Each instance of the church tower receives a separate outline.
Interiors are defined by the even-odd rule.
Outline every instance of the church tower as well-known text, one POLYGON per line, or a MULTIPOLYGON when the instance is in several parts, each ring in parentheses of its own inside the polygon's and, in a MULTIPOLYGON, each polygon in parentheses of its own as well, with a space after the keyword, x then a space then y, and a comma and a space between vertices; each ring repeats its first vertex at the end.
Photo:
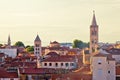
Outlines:
POLYGON ((8 37, 7 48, 11 48, 11 43, 10 34, 8 37))
POLYGON ((41 48, 41 41, 38 35, 37 35, 34 41, 34 55, 37 56, 38 59, 41 55, 42 57, 41 48))
POLYGON ((92 22, 90 26, 90 54, 91 54, 97 51, 98 47, 98 26, 96 21, 95 12, 93 10, 93 17, 92 22))

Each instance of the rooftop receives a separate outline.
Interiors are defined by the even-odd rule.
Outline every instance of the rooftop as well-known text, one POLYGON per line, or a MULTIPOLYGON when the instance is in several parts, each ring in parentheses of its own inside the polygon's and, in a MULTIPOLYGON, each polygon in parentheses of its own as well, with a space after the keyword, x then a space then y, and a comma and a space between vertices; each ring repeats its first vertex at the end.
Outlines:
POLYGON ((18 76, 16 72, 7 72, 4 68, 0 68, 0 78, 18 78, 18 76))

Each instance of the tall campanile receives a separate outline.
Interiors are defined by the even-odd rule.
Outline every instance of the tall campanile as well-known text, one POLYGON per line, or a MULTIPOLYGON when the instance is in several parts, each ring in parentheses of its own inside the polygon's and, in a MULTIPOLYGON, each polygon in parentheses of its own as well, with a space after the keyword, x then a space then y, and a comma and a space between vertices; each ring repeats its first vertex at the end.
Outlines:
POLYGON ((41 57, 42 53, 41 52, 41 41, 38 35, 37 36, 34 41, 34 52, 35 56, 39 57, 37 58, 41 57))
POLYGON ((94 10, 93 12, 93 17, 92 22, 90 26, 90 54, 92 54, 97 51, 98 47, 98 26, 96 21, 95 12, 94 10))

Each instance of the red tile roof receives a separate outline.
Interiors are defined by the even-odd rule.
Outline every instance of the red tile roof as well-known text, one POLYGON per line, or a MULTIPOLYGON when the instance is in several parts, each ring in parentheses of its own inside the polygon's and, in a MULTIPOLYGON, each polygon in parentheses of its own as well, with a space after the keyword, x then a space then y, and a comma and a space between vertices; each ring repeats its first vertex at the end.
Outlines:
POLYGON ((43 68, 20 68, 19 71, 20 69, 20 74, 49 74, 54 73, 55 69, 51 69, 43 68))
POLYGON ((106 57, 108 61, 109 60, 115 60, 114 57, 113 59, 111 54, 107 54, 99 53, 93 56, 96 57, 106 57))
POLYGON ((55 52, 50 52, 46 55, 52 56, 50 57, 54 57, 61 56, 55 52))
POLYGON ((62 56, 54 57, 50 57, 44 60, 43 62, 74 62, 75 61, 75 57, 74 56, 70 56, 66 55, 68 56, 62 56))
POLYGON ((18 74, 15 72, 8 72, 2 68, 0 68, 0 78, 18 78, 18 74))
POLYGON ((71 80, 92 80, 92 74, 90 72, 90 66, 85 66, 87 67, 84 67, 78 71, 76 72, 71 72, 64 74, 53 74, 52 76, 52 80, 57 80, 55 79, 60 78, 60 80, 67 80, 69 78, 71 80))
POLYGON ((4 53, 0 53, 0 57, 4 57, 6 55, 4 53))
POLYGON ((9 65, 11 65, 11 67, 24 67, 22 66, 27 67, 36 67, 37 63, 36 65, 36 62, 13 62, 9 65))
POLYGON ((69 48, 65 47, 48 47, 45 49, 54 50, 69 50, 69 48))

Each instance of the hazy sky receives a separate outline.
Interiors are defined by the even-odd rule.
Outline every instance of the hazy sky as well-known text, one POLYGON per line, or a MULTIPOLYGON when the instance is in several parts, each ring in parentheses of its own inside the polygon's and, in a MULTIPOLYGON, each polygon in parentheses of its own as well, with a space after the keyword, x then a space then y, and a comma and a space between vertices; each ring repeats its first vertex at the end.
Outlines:
POLYGON ((13 45, 16 41, 23 41, 27 46, 28 44, 32 45, 37 34, 38 33, 42 41, 43 46, 44 45, 48 45, 50 41, 54 41, 55 40, 59 42, 71 42, 75 39, 79 39, 83 41, 88 42, 89 40, 89 27, 91 23, 93 14, 93 10, 95 10, 97 23, 99 26, 99 41, 102 42, 115 42, 120 40, 120 0, 0 0, 0 43, 6 43, 8 35, 10 34, 13 45))

